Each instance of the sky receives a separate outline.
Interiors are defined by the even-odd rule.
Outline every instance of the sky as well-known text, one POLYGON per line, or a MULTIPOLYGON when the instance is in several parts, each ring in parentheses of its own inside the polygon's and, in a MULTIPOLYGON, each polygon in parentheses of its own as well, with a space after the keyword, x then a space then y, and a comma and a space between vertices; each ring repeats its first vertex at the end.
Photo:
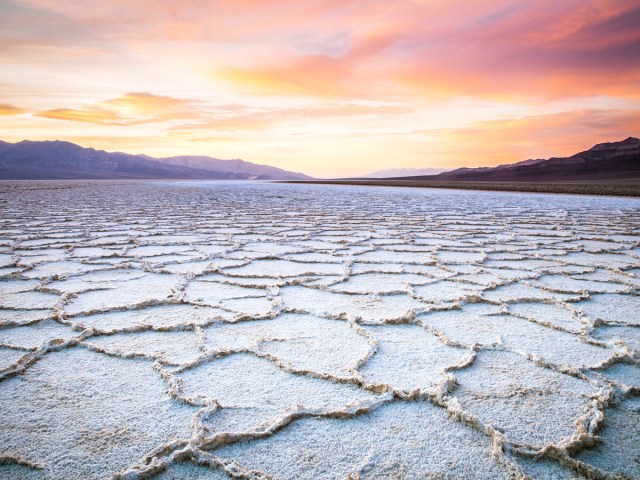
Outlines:
POLYGON ((321 177, 356 175, 386 168, 448 168, 497 165, 531 158, 570 155, 599 143, 640 135, 640 0, 101 0, 0 0, 0 141, 65 139, 87 147, 157 156, 208 155, 220 158, 240 158, 321 177))

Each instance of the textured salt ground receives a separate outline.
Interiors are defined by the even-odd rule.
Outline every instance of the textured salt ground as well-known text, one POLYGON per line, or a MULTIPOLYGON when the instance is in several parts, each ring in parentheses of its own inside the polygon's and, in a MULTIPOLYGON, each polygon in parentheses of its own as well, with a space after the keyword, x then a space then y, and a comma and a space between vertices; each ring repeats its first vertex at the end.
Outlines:
POLYGON ((15 183, 0 184, 0 365, 0 477, 33 479, 102 478, 218 479, 225 478, 639 478, 640 305, 640 202, 633 200, 451 191, 411 192, 388 189, 336 189, 306 185, 212 184, 15 183))
POLYGON ((247 350, 268 354, 274 356, 290 365, 297 370, 307 370, 329 374, 339 377, 353 376, 351 368, 367 355, 370 347, 366 337, 348 326, 346 322, 326 319, 307 315, 283 314, 273 319, 235 324, 217 323, 212 325, 204 330, 205 336, 204 345, 207 351, 218 352, 247 350))
POLYGON ((434 390, 440 384, 444 382, 444 372, 446 367, 464 363, 469 354, 464 348, 447 346, 438 341, 437 337, 414 325, 386 325, 366 328, 370 335, 379 341, 377 352, 360 370, 366 382, 389 385, 396 389, 403 390, 409 392, 417 388, 424 391, 434 390))
POLYGON ((252 468, 264 471, 278 471, 281 478, 317 479, 352 478, 509 478, 491 459, 491 444, 485 436, 460 424, 452 423, 443 410, 426 403, 399 403, 381 407, 369 414, 350 419, 308 419, 297 422, 281 433, 253 444, 224 447, 217 452, 223 458, 233 458, 252 468))
POLYGON ((597 395, 597 388, 587 382, 540 367, 511 352, 488 351, 479 353, 472 366, 456 373, 459 387, 452 395, 460 404, 461 408, 479 417, 483 423, 489 422, 507 435, 510 440, 540 448, 549 443, 559 443, 563 438, 571 436, 575 428, 574 423, 582 414, 591 397, 597 395))
POLYGON ((604 470, 634 478, 640 477, 640 450, 637 445, 640 434, 640 398, 634 397, 623 401, 608 413, 604 427, 600 434, 601 442, 596 448, 578 454, 578 459, 589 464, 598 466, 604 470))
POLYGON ((151 306, 146 308, 100 313, 85 316, 81 315, 67 318, 67 322, 79 329, 92 328, 99 332, 114 333, 121 331, 150 329, 167 331, 193 325, 206 326, 216 321, 231 320, 235 314, 216 308, 184 304, 168 304, 170 305, 151 306))
POLYGON ((509 313, 526 319, 531 321, 540 323, 553 328, 557 328, 568 331, 575 334, 579 334, 584 327, 584 325, 574 313, 569 305, 560 305, 553 303, 547 303, 532 302, 528 303, 518 303, 509 305, 508 308, 509 313))
POLYGON ((21 375, 4 381, 0 393, 0 409, 3 413, 3 426, 0 432, 0 442, 5 453, 10 453, 41 466, 46 478, 104 478, 126 467, 157 445, 177 437, 189 436, 189 420, 195 412, 193 408, 170 401, 165 392, 165 385, 148 363, 97 355, 85 349, 77 347, 47 355, 21 375))
MULTIPOLYGON (((337 409, 343 405, 370 398, 371 394, 348 384, 330 382, 304 375, 292 375, 278 367, 268 360, 244 353, 238 353, 200 365, 177 374, 182 381, 184 393, 189 396, 203 396, 215 400, 223 406, 249 408, 258 408, 266 406, 274 413, 298 406, 337 409)), ((272 414, 275 421, 279 415, 272 414)))
POLYGON ((154 477, 157 480, 227 480, 229 477, 225 474, 219 471, 212 471, 211 469, 189 463, 175 463, 165 471, 154 477))
POLYGON ((26 349, 37 347, 42 344, 54 339, 58 339, 67 340, 79 334, 72 329, 53 320, 43 320, 31 325, 20 326, 9 328, 0 329, 0 345, 26 349))

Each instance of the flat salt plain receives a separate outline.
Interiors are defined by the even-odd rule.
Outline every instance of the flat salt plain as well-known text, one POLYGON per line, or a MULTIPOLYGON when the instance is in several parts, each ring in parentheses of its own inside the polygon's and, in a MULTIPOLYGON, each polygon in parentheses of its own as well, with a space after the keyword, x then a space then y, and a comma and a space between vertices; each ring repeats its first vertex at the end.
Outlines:
POLYGON ((444 190, 247 183, 9 182, 0 184, 0 477, 20 479, 172 479, 277 478, 284 479, 463 478, 617 479, 640 477, 640 203, 638 199, 444 190))

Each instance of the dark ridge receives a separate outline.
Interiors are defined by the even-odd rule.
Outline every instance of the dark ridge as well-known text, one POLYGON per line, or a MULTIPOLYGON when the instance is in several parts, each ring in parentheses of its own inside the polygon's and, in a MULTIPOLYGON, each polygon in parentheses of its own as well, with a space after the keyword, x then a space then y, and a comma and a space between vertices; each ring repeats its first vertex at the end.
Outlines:
POLYGON ((497 182, 570 182, 637 178, 640 184, 640 139, 631 137, 622 141, 598 144, 588 150, 581 152, 569 157, 531 160, 496 167, 462 168, 436 175, 407 177, 397 177, 393 180, 454 181, 497 182))

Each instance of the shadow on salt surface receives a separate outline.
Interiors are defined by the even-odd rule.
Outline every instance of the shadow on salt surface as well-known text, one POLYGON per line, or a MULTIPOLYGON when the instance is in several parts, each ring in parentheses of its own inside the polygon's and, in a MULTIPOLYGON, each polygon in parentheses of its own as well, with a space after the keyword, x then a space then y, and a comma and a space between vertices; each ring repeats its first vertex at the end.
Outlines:
POLYGON ((435 281, 431 278, 414 274, 402 273, 398 273, 391 275, 387 275, 380 273, 366 273, 362 274, 350 275, 346 281, 338 283, 330 287, 330 291, 349 293, 367 294, 374 293, 379 294, 402 293, 408 293, 408 285, 421 285, 435 281))
POLYGON ((596 280, 602 282, 610 282, 638 287, 640 287, 640 278, 637 278, 637 273, 635 277, 632 270, 628 270, 623 273, 620 273, 609 270, 601 269, 596 269, 586 273, 575 275, 572 276, 575 278, 589 280, 596 280))
POLYGON ((575 422, 584 412, 592 397, 597 394, 598 388, 580 379, 537 366, 514 353, 501 351, 481 351, 477 356, 473 364, 467 368, 454 373, 460 387, 451 394, 460 404, 461 408, 477 416, 484 423, 490 423, 505 433, 509 441, 530 445, 537 450, 550 443, 556 443, 573 434, 576 428, 575 422))
POLYGON ((193 301, 213 306, 218 305, 225 300, 246 298, 255 297, 266 297, 267 293, 266 289, 258 288, 243 287, 221 283, 194 281, 190 281, 185 291, 186 292, 185 299, 188 301, 193 301))
POLYGON ((619 345, 626 345, 631 350, 636 352, 636 356, 638 357, 640 353, 640 328, 631 326, 601 325, 597 327, 592 335, 595 339, 619 345))
POLYGON ((40 470, 33 469, 28 466, 13 463, 9 463, 5 465, 0 464, 0 478, 15 480, 40 480, 46 478, 45 473, 40 470))
POLYGON ((190 261, 182 263, 176 263, 164 265, 159 269, 164 273, 185 274, 201 275, 207 272, 211 272, 221 268, 244 265, 245 261, 243 260, 231 260, 227 259, 218 258, 199 261, 190 261))
POLYGON ((224 407, 241 407, 233 411, 238 419, 246 424, 248 414, 254 429, 264 422, 275 421, 282 416, 287 409, 301 406, 333 410, 360 400, 374 398, 374 395, 351 385, 291 373, 279 368, 269 361, 246 353, 237 353, 205 363, 181 372, 177 376, 182 379, 184 394, 188 396, 202 396, 216 400, 224 407))
POLYGON ((134 257, 130 259, 131 263, 139 262, 143 262, 153 267, 154 269, 178 263, 202 260, 205 256, 201 254, 193 253, 184 253, 182 254, 175 254, 161 255, 149 257, 134 257))
POLYGON ((25 325, 49 318, 52 314, 52 311, 48 309, 34 310, 28 310, 0 309, 0 327, 16 326, 21 325, 25 325))
POLYGON ((49 290, 70 293, 78 293, 91 290, 108 289, 120 286, 123 282, 148 278, 153 275, 139 270, 118 268, 118 269, 102 270, 86 273, 80 276, 76 276, 48 282, 45 287, 49 290))
POLYGON ((492 290, 485 291, 482 295, 488 301, 500 303, 511 303, 528 300, 528 301, 535 300, 562 301, 578 300, 582 297, 580 293, 563 294, 547 291, 530 285, 519 283, 511 283, 511 284, 500 286, 492 290))
POLYGON ((432 303, 441 304, 445 302, 455 302, 470 297, 481 295, 485 287, 484 286, 467 284, 451 280, 443 280, 415 287, 413 290, 416 297, 425 302, 432 303))
POLYGON ((335 264, 344 262, 344 258, 341 257, 335 254, 312 252, 303 252, 301 253, 291 254, 285 255, 284 259, 298 262, 311 263, 321 263, 330 264, 335 263, 335 264))
POLYGON ((14 263, 15 259, 13 255, 11 254, 0 254, 0 268, 12 266, 14 263))
POLYGON ((576 308, 580 310, 591 319, 631 326, 640 326, 640 296, 630 295, 608 294, 602 294, 598 295, 592 295, 590 299, 575 304, 576 308))
POLYGON ((0 393, 0 409, 3 413, 3 427, 0 431, 0 440, 4 454, 16 455, 42 465, 46 478, 69 478, 71 471, 78 478, 107 478, 137 461, 152 448, 175 438, 188 438, 190 419, 198 410, 173 401, 166 396, 166 386, 148 362, 125 360, 97 354, 82 348, 74 348, 48 354, 21 375, 4 381, 0 393))
POLYGON ((435 264, 435 257, 431 254, 427 252, 405 252, 377 250, 366 252, 356 257, 359 263, 397 263, 422 265, 427 264, 435 264))
POLYGON ((106 336, 92 337, 84 342, 93 350, 119 356, 125 358, 136 358, 143 357, 148 359, 159 360, 169 365, 178 365, 192 363, 205 353, 198 348, 198 341, 195 333, 191 331, 182 331, 164 332, 146 331, 133 333, 124 333, 106 336))
POLYGON ((69 254, 70 258, 77 259, 83 259, 98 258, 100 257, 105 258, 117 255, 121 249, 108 248, 98 247, 75 247, 69 254))
POLYGON ((559 328, 576 334, 580 332, 584 326, 582 322, 566 307, 553 303, 528 302, 522 303, 515 303, 508 306, 509 313, 541 324, 559 328))
MULTIPOLYGON (((401 264, 395 264, 391 263, 387 264, 379 264, 357 263, 358 262, 352 264, 350 268, 351 272, 351 275, 376 274, 400 274, 405 272, 405 266, 401 264)), ((437 270, 443 271, 436 267, 431 267, 437 270)), ((385 275, 385 277, 394 277, 391 275, 385 275)), ((393 278, 389 278, 390 281, 393 278)))
POLYGON ((342 320, 330 320, 309 315, 289 314, 282 314, 273 319, 229 324, 218 323, 206 328, 204 345, 208 352, 249 349, 274 356, 297 369, 329 374, 340 377, 349 377, 354 374, 349 368, 367 354, 369 347, 366 338, 358 334, 342 320))
POLYGON ((297 254, 304 253, 305 249, 301 247, 289 244, 281 244, 273 242, 260 242, 254 243, 250 242, 244 244, 241 251, 257 252, 258 253, 266 254, 271 257, 277 257, 288 254, 297 254))
MULTIPOLYGON (((436 266, 434 265, 416 265, 411 264, 407 265, 400 265, 403 272, 425 275, 432 277, 435 279, 443 279, 452 277, 456 275, 456 271, 449 268, 451 266, 443 265, 436 266)), ((376 267, 378 265, 371 265, 376 267)))
POLYGON ((224 272, 233 276, 246 277, 291 277, 309 275, 340 275, 345 272, 343 264, 305 263, 272 259, 270 260, 256 260, 244 266, 223 268, 224 272))
POLYGON ((32 269, 22 274, 25 278, 44 278, 55 275, 60 276, 76 275, 82 273, 97 271, 103 269, 109 268, 109 265, 90 265, 75 261, 61 261, 59 262, 43 263, 36 266, 32 269))
POLYGON ((491 458, 491 441, 482 434, 451 419, 444 410, 424 402, 386 404, 370 413, 349 419, 313 418, 299 420, 269 438, 220 448, 214 453, 223 458, 232 458, 245 467, 256 469, 279 478, 312 479, 360 478, 364 479, 411 478, 510 478, 491 458))
POLYGON ((141 278, 119 283, 115 288, 80 293, 66 305, 65 310, 68 315, 76 315, 81 313, 96 312, 139 305, 145 303, 151 303, 165 300, 173 293, 179 278, 173 275, 155 274, 148 274, 141 278))
POLYGON ((538 279, 531 281, 531 284, 545 289, 560 293, 578 293, 584 290, 593 293, 628 293, 632 288, 631 286, 614 283, 572 278, 565 275, 544 275, 538 279))
POLYGON ((178 254, 193 251, 192 247, 187 245, 169 245, 165 246, 153 245, 143 245, 141 246, 136 246, 127 250, 126 257, 136 257, 141 258, 146 257, 153 260, 153 257, 174 254, 178 254))
POLYGON ((429 305, 409 297, 408 295, 390 295, 380 296, 353 294, 347 295, 311 288, 299 286, 291 286, 280 289, 280 297, 286 310, 305 312, 320 316, 337 317, 343 316, 364 318, 369 322, 373 322, 403 318, 414 313, 429 310, 429 305))
POLYGON ((229 480, 230 477, 224 473, 190 463, 174 463, 165 471, 157 475, 153 476, 153 480, 229 480))
POLYGON ((626 388, 634 388, 640 391, 640 366, 638 365, 622 363, 618 363, 602 370, 596 370, 596 372, 602 375, 611 381, 615 382, 626 388))
POLYGON ((11 278, 25 270, 25 268, 23 267, 0 267, 0 279, 4 279, 11 278))
POLYGON ((10 367, 18 361, 23 356, 28 353, 26 350, 8 348, 0 346, 0 371, 10 367))
POLYGON ((109 333, 126 330, 130 331, 148 329, 167 330, 189 325, 208 325, 215 321, 229 321, 234 317, 233 313, 213 307, 201 306, 186 304, 173 304, 138 309, 99 313, 91 315, 73 317, 67 320, 80 328, 94 328, 101 333, 109 333))
POLYGON ((528 475, 533 480, 593 480, 593 479, 576 472, 558 462, 544 458, 527 457, 507 454, 507 457, 518 466, 524 475, 528 475))
POLYGON ((20 279, 16 280, 12 278, 11 280, 1 281, 0 284, 0 289, 3 294, 10 294, 22 292, 27 292, 35 289, 40 283, 40 281, 31 279, 27 280, 20 279))
POLYGON ((244 298, 229 299, 220 302, 219 307, 235 312, 237 318, 244 318, 248 317, 259 318, 275 315, 277 312, 277 308, 274 304, 273 301, 266 297, 246 297, 244 298))
POLYGON ((484 314, 485 305, 479 304, 462 307, 462 311, 453 311, 436 312, 418 317, 420 321, 446 336, 446 338, 462 345, 471 346, 475 344, 488 345, 501 345, 527 356, 532 355, 554 365, 569 368, 594 367, 600 364, 614 355, 613 351, 581 341, 579 337, 569 333, 545 327, 520 318, 505 314, 484 314))
POLYGON ((59 339, 66 340, 79 334, 79 332, 75 332, 69 327, 61 324, 53 320, 43 320, 34 324, 0 329, 0 344, 10 346, 21 348, 34 348, 53 339, 59 339))
POLYGON ((482 252, 459 251, 451 250, 443 251, 438 252, 436 257, 438 262, 446 264, 448 263, 455 264, 477 264, 482 262, 486 258, 486 254, 482 252))
POLYGON ((198 277, 198 281, 205 282, 209 282, 214 284, 219 283, 237 286, 239 287, 258 288, 267 289, 265 288, 282 285, 288 281, 293 281, 298 279, 298 277, 281 278, 259 277, 237 277, 229 276, 218 273, 208 273, 198 277))
POLYGON ((584 451, 577 455, 577 459, 586 463, 616 474, 636 478, 640 478, 640 397, 633 397, 623 401, 615 408, 605 411, 605 424, 599 435, 602 441, 597 447, 584 451))
MULTIPOLYGON (((488 272, 494 275, 499 279, 503 281, 514 281, 526 279, 536 278, 540 275, 538 272, 530 270, 507 267, 494 267, 486 266, 487 261, 483 265, 483 271, 488 272)), ((498 283, 504 283, 502 282, 495 282, 498 283)))
POLYGON ((502 283, 504 280, 493 274, 479 269, 474 269, 473 272, 460 274, 455 276, 455 280, 464 282, 469 283, 473 285, 479 285, 483 286, 488 287, 502 283))
POLYGON ((49 309, 53 308, 60 298, 56 295, 34 291, 27 291, 25 292, 11 293, 5 294, 4 292, 0 292, 0 308, 14 309, 35 310, 49 309))
POLYGON ((561 259, 564 262, 577 265, 583 265, 592 267, 613 268, 617 268, 621 269, 633 267, 638 265, 638 259, 632 256, 622 253, 601 253, 571 252, 561 259))
POLYGON ((549 260, 524 258, 526 259, 516 260, 511 259, 507 260, 493 260, 489 259, 482 264, 487 267, 500 268, 515 269, 524 272, 528 272, 530 276, 539 274, 541 271, 545 271, 552 268, 562 266, 558 262, 549 260))
POLYGON ((208 281, 191 281, 186 289, 185 300, 193 303, 222 308, 234 312, 241 317, 251 316, 256 317, 264 317, 273 314, 275 308, 272 297, 268 293, 267 288, 259 288, 239 286, 226 283, 220 283, 208 281))
POLYGON ((379 341, 377 352, 360 370, 366 382, 389 385, 396 389, 409 392, 417 388, 424 392, 432 391, 445 380, 442 372, 446 367, 460 364, 469 357, 469 352, 462 348, 444 345, 433 335, 414 325, 387 325, 366 327, 367 331, 379 341))

